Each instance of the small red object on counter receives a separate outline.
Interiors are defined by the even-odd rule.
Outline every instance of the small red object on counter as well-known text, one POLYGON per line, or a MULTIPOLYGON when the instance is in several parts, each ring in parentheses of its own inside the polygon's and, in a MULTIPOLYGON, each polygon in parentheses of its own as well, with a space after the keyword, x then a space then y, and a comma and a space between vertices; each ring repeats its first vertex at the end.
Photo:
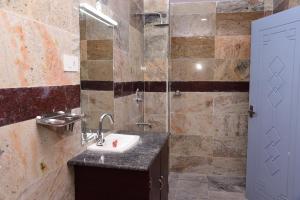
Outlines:
POLYGON ((117 139, 113 141, 112 144, 113 147, 116 148, 118 143, 118 140, 117 139))

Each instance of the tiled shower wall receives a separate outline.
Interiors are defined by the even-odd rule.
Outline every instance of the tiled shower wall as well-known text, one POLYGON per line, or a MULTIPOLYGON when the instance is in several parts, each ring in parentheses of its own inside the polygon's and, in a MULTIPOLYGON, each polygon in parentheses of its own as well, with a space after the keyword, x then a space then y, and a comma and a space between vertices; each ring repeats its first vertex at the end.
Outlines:
MULTIPOLYGON (((152 128, 145 127, 145 131, 159 131, 164 132, 168 130, 168 102, 167 83, 168 79, 169 59, 169 26, 158 27, 154 25, 160 23, 160 19, 156 16, 150 15, 146 15, 145 19, 144 40, 145 44, 144 47, 144 81, 151 85, 160 85, 161 89, 160 91, 154 90, 150 90, 144 93, 145 97, 144 114, 145 122, 152 123, 152 128)), ((144 11, 146 14, 149 13, 158 12, 163 14, 163 23, 169 23, 169 0, 144 0, 144 11)))
POLYGON ((251 1, 239 0, 225 1, 171 0, 171 69, 170 73, 171 95, 171 158, 170 162, 171 172, 170 199, 243 199, 245 183, 247 135, 248 83, 249 79, 250 55, 251 21, 286 9, 300 2, 290 1, 251 1), (182 91, 180 96, 174 95, 176 90, 182 91))
POLYGON ((67 167, 67 160, 83 150, 80 141, 80 124, 77 123, 74 132, 59 133, 36 125, 35 116, 56 110, 61 110, 78 108, 80 103, 79 72, 64 72, 62 58, 64 54, 79 56, 79 42, 78 9, 73 9, 78 7, 77 1, 69 0, 62 1, 58 0, 43 0, 37 1, 21 0, 17 1, 0 0, 0 115, 0 200, 21 199, 74 199, 74 186, 72 174, 72 170, 67 167))

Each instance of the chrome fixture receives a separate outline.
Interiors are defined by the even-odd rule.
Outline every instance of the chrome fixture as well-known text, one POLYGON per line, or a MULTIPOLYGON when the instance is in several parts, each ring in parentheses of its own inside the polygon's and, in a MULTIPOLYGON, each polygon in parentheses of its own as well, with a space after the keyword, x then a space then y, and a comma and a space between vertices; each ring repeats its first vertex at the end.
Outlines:
POLYGON ((164 27, 169 26, 169 24, 164 22, 163 17, 163 15, 167 15, 166 13, 160 12, 150 12, 148 13, 143 13, 137 14, 135 15, 140 15, 144 16, 144 18, 147 16, 155 15, 159 16, 160 20, 160 23, 158 24, 154 24, 154 26, 160 27, 164 27))
POLYGON ((140 127, 143 126, 147 126, 151 129, 152 128, 152 124, 151 123, 141 122, 137 122, 136 125, 140 127))
POLYGON ((47 114, 46 114, 39 116, 36 117, 36 123, 39 125, 45 126, 51 128, 63 130, 68 131, 73 131, 74 126, 75 122, 81 120, 81 118, 84 116, 72 113, 67 113, 63 111, 57 111, 59 112, 55 112, 47 114))
POLYGON ((93 18, 105 24, 106 25, 111 27, 119 25, 118 24, 118 22, 117 22, 108 16, 102 13, 100 9, 97 9, 90 5, 86 3, 80 3, 80 11, 93 18))
POLYGON ((178 90, 176 90, 173 96, 178 97, 180 97, 182 95, 180 91, 178 90))
POLYGON ((103 121, 107 116, 110 120, 110 122, 113 126, 114 122, 113 117, 111 114, 105 113, 102 115, 101 115, 99 123, 99 128, 97 132, 97 145, 99 146, 103 146, 104 142, 105 142, 104 137, 103 130, 102 132, 103 126, 103 121))
POLYGON ((139 89, 137 89, 135 95, 135 100, 138 104, 138 102, 143 102, 143 96, 142 92, 139 91, 139 89))

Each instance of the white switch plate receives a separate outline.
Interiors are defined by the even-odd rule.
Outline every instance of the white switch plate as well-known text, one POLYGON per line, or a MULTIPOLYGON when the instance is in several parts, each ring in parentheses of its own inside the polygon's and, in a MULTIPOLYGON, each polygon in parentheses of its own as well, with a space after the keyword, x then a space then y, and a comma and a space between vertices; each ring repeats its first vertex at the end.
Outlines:
POLYGON ((69 72, 78 72, 79 70, 79 58, 77 56, 69 55, 65 54, 63 57, 64 67, 64 71, 69 72))

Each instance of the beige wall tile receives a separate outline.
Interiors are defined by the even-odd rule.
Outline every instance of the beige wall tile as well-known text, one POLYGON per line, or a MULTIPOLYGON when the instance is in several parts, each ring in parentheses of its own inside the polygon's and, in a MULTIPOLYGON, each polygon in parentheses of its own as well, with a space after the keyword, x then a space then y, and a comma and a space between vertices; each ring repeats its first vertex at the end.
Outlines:
POLYGON ((175 3, 171 3, 170 6, 170 11, 171 15, 184 15, 191 14, 189 15, 197 14, 201 14, 205 15, 209 14, 216 13, 216 2, 203 1, 199 1, 197 2, 189 2, 175 3))
POLYGON ((8 199, 17 199, 21 192, 27 188, 36 181, 52 171, 66 165, 66 162, 85 148, 80 145, 80 123, 76 123, 74 133, 61 133, 55 132, 43 127, 37 126, 36 125, 35 119, 6 126, 0 128, 0 148, 5 152, 1 155, 0 164, 0 175, 1 177, 0 184, 5 186, 5 188, 0 188, 0 194, 3 193, 2 189, 4 189, 8 199))
POLYGON ((144 61, 144 67, 146 68, 144 72, 144 81, 165 81, 167 80, 168 72, 168 59, 164 58, 155 58, 151 59, 148 59, 144 61))
POLYGON ((170 171, 172 172, 176 172, 185 173, 185 172, 202 174, 205 175, 210 173, 212 169, 212 165, 211 165, 213 161, 211 157, 190 156, 175 156, 171 155, 170 158, 170 171))
POLYGON ((195 93, 191 92, 181 92, 182 96, 178 97, 177 97, 173 95, 175 93, 171 93, 171 112, 178 113, 185 113, 189 112, 191 113, 195 112, 196 113, 207 114, 211 114, 213 111, 213 94, 204 92, 195 93))
MULTIPOLYGON (((187 37, 172 37, 171 50, 171 57, 174 58, 214 58, 215 51, 215 41, 214 37, 191 37, 185 38, 187 37)), ((220 48, 219 46, 216 46, 216 47, 220 48)))
POLYGON ((4 11, 0 11, 0 41, 2 45, 0 52, 0 57, 5 57, 6 59, 0 61, 0 73, 1 88, 24 87, 52 85, 70 85, 79 83, 79 72, 71 73, 64 72, 63 65, 63 54, 69 54, 79 56, 79 40, 78 36, 69 33, 53 27, 38 23, 29 19, 18 16, 4 11))
POLYGON ((112 60, 113 58, 113 41, 111 40, 87 40, 87 59, 90 60, 112 60))
POLYGON ((196 113, 192 112, 188 112, 186 113, 171 113, 171 133, 173 134, 186 135, 193 135, 210 136, 214 136, 216 132, 215 124, 213 120, 213 116, 209 114, 196 113))
POLYGON ((152 127, 150 128, 146 126, 145 126, 144 130, 146 131, 155 132, 167 132, 167 120, 166 113, 160 114, 153 114, 145 113, 144 117, 144 121, 151 124, 152 127))
POLYGON ((169 5, 168 6, 169 2, 168 0, 145 0, 144 3, 144 8, 145 12, 149 12, 162 11, 166 11, 164 12, 168 11, 169 5))
POLYGON ((205 157, 212 156, 213 152, 213 141, 211 136, 181 135, 177 135, 173 134, 172 136, 171 134, 170 145, 170 154, 180 156, 200 156, 205 157))
POLYGON ((214 80, 214 71, 216 67, 216 63, 215 59, 211 58, 212 59, 200 59, 202 58, 197 59, 182 58, 178 59, 172 59, 171 68, 171 80, 176 81, 203 81, 214 80), (199 64, 202 66, 201 70, 197 69, 197 64, 199 64))
POLYGON ((213 156, 215 157, 219 157, 238 158, 244 158, 246 157, 247 145, 247 139, 244 137, 214 137, 213 140, 212 149, 213 147, 213 156))
POLYGON ((216 37, 215 46, 215 58, 220 59, 249 59, 250 55, 250 36, 218 36, 216 37))
POLYGON ((167 93, 161 92, 145 92, 144 95, 144 112, 147 114, 167 114, 167 93))
POLYGON ((250 60, 246 59, 245 60, 225 59, 216 59, 215 61, 216 63, 214 71, 214 76, 213 80, 220 81, 248 81, 250 76, 250 60))
POLYGON ((214 115, 213 118, 213 124, 216 130, 216 136, 222 137, 227 136, 233 137, 234 136, 240 136, 245 137, 247 136, 248 128, 248 115, 230 114, 223 114, 219 115, 214 115))
POLYGON ((232 114, 234 113, 238 114, 242 114, 246 115, 247 114, 249 101, 248 98, 249 98, 249 94, 246 92, 234 92, 232 93, 215 93, 214 102, 214 114, 232 114))
POLYGON ((237 176, 245 176, 246 172, 246 158, 227 158, 213 157, 212 160, 212 168, 211 174, 218 175, 237 176))
POLYGON ((214 12, 213 14, 209 14, 205 15, 204 14, 182 15, 177 15, 171 16, 171 33, 172 37, 183 37, 204 36, 213 36, 215 35, 216 25, 216 16, 214 12))
POLYGON ((113 81, 113 60, 89 60, 85 62, 85 66, 82 66, 81 70, 87 70, 87 75, 88 75, 86 80, 108 81, 113 81))
POLYGON ((216 24, 217 32, 216 30, 217 35, 250 35, 251 33, 251 23, 252 21, 263 17, 264 16, 264 12, 262 11, 260 12, 248 12, 228 13, 218 13, 216 19, 216 24))

